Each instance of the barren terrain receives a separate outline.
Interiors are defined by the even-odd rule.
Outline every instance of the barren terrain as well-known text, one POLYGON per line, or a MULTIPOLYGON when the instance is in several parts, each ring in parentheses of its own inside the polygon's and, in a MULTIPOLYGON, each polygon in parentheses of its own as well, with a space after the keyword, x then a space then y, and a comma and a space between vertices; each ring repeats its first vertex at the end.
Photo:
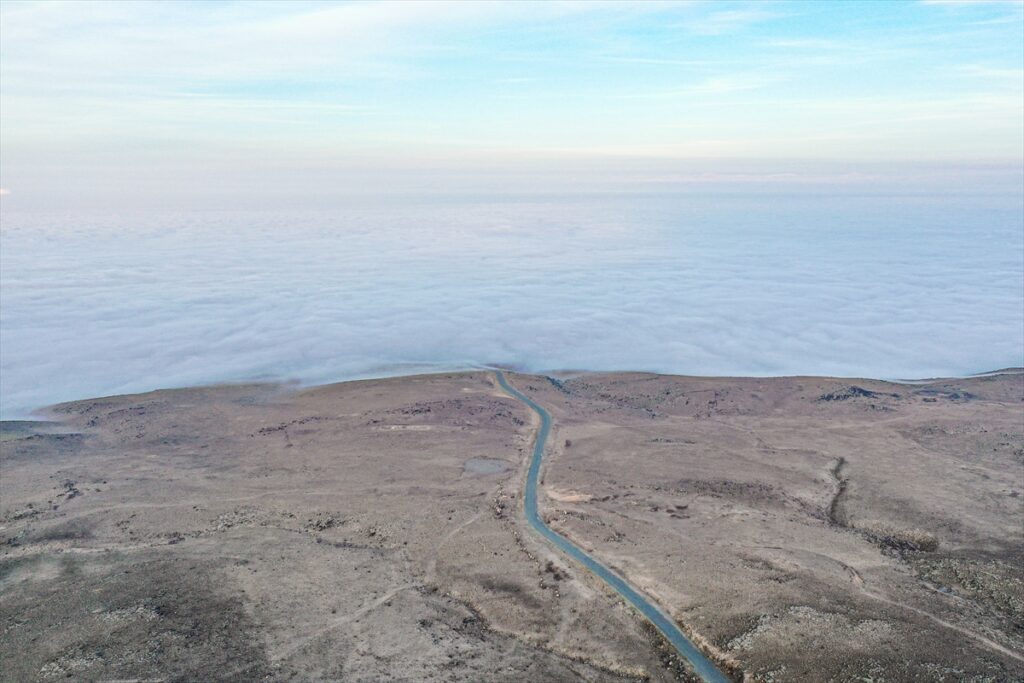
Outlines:
MULTIPOLYGON (((688 680, 692 675, 646 623, 594 578, 536 538, 521 519, 521 488, 536 425, 534 415, 499 390, 492 374, 480 372, 350 382, 303 390, 271 385, 222 386, 80 401, 53 408, 51 422, 3 423, 0 470, 0 667, 2 680, 590 680, 688 680)), ((1008 681, 1024 679, 1024 374, 907 384, 816 378, 721 379, 632 374, 569 374, 549 378, 508 373, 509 380, 554 416, 540 495, 547 522, 654 598, 710 656, 739 679, 771 681, 1008 681)))

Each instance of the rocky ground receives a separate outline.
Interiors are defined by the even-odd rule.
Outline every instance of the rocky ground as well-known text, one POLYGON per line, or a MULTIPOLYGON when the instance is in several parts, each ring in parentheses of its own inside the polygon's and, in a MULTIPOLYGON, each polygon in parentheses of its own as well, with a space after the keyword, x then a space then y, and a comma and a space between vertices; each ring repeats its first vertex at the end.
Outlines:
MULTIPOLYGON (((188 389, 76 402, 55 407, 50 422, 3 423, 0 449, 0 679, 15 681, 86 680, 553 680, 687 680, 690 676, 641 619, 588 575, 535 539, 520 520, 520 487, 535 424, 525 407, 503 395, 485 372, 346 383, 299 391, 268 384, 188 389)), ((1024 679, 1024 537, 1024 374, 909 385, 813 378, 705 379, 631 374, 588 374, 550 378, 509 374, 515 385, 549 408, 555 420, 542 487, 542 505, 551 524, 645 590, 737 678, 770 681, 1007 681, 1024 679)))
POLYGON ((632 577, 702 639, 722 662, 732 662, 754 679, 769 681, 1024 681, 1024 374, 914 384, 808 378, 750 379, 698 379, 629 374, 521 380, 525 390, 552 410, 558 429, 545 478, 550 523, 632 577))

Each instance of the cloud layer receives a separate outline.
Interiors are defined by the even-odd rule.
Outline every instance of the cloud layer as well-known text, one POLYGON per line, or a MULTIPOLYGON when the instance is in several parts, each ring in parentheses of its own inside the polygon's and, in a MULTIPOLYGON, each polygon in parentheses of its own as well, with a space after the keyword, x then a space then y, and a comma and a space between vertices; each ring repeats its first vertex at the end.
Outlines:
POLYGON ((0 356, 3 417, 10 419, 42 405, 75 398, 228 380, 267 378, 323 382, 360 376, 480 363, 507 363, 526 369, 631 369, 694 374, 820 374, 915 377, 968 373, 1024 363, 1024 234, 1020 196, 910 196, 700 192, 650 193, 603 198, 448 199, 400 204, 376 202, 321 212, 181 213, 79 217, 5 212, 0 253, 0 356))

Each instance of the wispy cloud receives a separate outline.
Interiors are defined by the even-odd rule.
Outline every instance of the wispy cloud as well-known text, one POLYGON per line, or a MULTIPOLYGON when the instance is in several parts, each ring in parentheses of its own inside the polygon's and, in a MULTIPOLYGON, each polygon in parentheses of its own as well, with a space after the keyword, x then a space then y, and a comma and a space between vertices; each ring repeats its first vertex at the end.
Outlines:
POLYGON ((761 90, 784 80, 784 76, 780 74, 758 73, 723 73, 703 78, 690 83, 668 88, 614 93, 610 93, 606 96, 611 99, 674 99, 698 97, 722 96, 751 91, 761 90))
POLYGON ((920 0, 921 4, 925 5, 944 6, 954 6, 987 5, 1008 6, 1021 5, 1024 0, 920 0))
POLYGON ((1013 101, 1020 62, 1021 23, 973 25, 1020 11, 988 5, 947 11, 914 4, 844 4, 841 11, 815 3, 777 1, 770 3, 489 3, 449 2, 245 3, 0 2, 0 94, 4 153, 0 159, 5 185, 18 188, 17 198, 63 193, 83 176, 113 187, 186 172, 213 159, 245 166, 257 149, 292 169, 366 154, 388 159, 458 157, 467 150, 501 150, 504 158, 540 149, 584 154, 636 150, 754 156, 847 155, 868 119, 877 127, 854 151, 879 158, 911 158, 920 155, 1004 158, 1019 147, 1024 133, 1010 122, 1020 109, 1013 101), (924 117, 923 106, 937 106, 930 124, 909 132, 888 124, 924 117), (829 104, 843 99, 853 103, 848 110, 829 104), (991 95, 985 106, 964 102, 991 95), (810 153, 802 140, 818 140, 810 153))
POLYGON ((739 74, 714 77, 709 78, 693 86, 691 92, 698 94, 722 94, 761 89, 784 80, 781 75, 755 74, 739 74))
POLYGON ((776 48, 800 50, 834 50, 848 48, 849 44, 839 40, 820 38, 791 38, 789 39, 773 39, 766 42, 768 46, 776 48))
POLYGON ((785 14, 773 11, 757 9, 739 9, 733 10, 717 11, 705 16, 683 24, 683 26, 693 33, 700 35, 716 36, 741 31, 754 24, 781 18, 785 14))
POLYGON ((995 68, 988 66, 976 64, 956 66, 955 71, 966 76, 982 79, 993 79, 999 81, 1005 81, 1019 86, 1024 89, 1024 69, 1018 68, 995 68))

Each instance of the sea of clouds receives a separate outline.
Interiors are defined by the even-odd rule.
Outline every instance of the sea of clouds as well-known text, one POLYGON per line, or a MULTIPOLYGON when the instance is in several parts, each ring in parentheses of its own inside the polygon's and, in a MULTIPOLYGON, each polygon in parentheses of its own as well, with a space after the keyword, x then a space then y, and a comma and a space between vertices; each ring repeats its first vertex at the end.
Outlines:
POLYGON ((530 371, 564 369, 639 370, 706 375, 810 374, 910 378, 972 373, 1024 363, 1024 229, 1020 195, 967 197, 859 195, 835 196, 689 192, 492 199, 471 197, 395 202, 353 202, 344 208, 318 211, 195 212, 74 215, 4 212, 0 242, 0 408, 5 419, 21 417, 40 406, 77 398, 252 378, 310 382, 501 363, 530 371))

